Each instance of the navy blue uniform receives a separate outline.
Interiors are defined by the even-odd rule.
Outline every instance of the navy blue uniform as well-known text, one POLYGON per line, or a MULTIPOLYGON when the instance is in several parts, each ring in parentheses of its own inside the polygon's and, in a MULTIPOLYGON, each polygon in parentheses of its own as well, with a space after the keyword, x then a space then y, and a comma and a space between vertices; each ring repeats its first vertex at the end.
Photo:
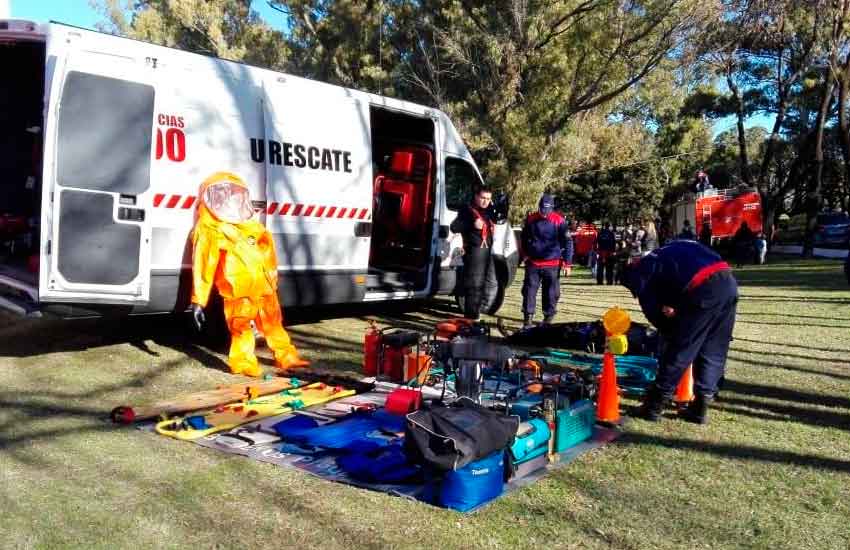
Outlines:
POLYGON ((675 241, 653 251, 627 270, 623 283, 639 301, 645 316, 658 330, 664 341, 655 386, 662 396, 671 396, 688 365, 693 364, 695 394, 710 397, 716 393, 718 382, 724 374, 726 359, 733 332, 738 298, 737 284, 728 266, 716 252, 695 241, 675 241), (661 313, 664 305, 673 308, 676 312, 671 318, 661 313))
POLYGON ((598 255, 596 266, 596 273, 597 283, 601 285, 604 277, 608 285, 612 285, 614 281, 614 274, 616 238, 612 230, 606 227, 601 230, 598 235, 596 241, 596 250, 598 255))
POLYGON ((536 308, 536 296, 542 281, 543 291, 543 312, 545 317, 550 318, 555 315, 560 295, 560 286, 559 279, 561 262, 568 263, 568 253, 571 259, 572 251, 569 244, 568 229, 567 224, 563 217, 553 211, 545 215, 539 212, 529 214, 521 234, 522 251, 526 259, 525 277, 522 290, 523 296, 523 312, 526 316, 533 315, 536 308))

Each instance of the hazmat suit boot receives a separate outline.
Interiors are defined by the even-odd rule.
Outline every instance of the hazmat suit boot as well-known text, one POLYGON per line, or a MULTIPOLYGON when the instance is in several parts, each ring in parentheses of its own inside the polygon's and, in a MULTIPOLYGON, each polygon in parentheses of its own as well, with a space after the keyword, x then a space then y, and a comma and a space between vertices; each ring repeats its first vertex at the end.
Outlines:
POLYGON ((637 411, 636 416, 652 422, 656 422, 660 420, 665 407, 665 396, 653 385, 647 393, 643 402, 637 411))
POLYGON ((310 366, 310 361, 300 358, 294 347, 293 346, 292 350, 281 354, 275 354, 275 366, 280 371, 288 371, 294 369, 305 368, 310 366))
POLYGON ((680 418, 686 421, 702 425, 708 424, 708 406, 713 400, 713 396, 697 394, 692 402, 690 402, 684 410, 679 413, 680 418))
POLYGON ((554 321, 555 316, 553 315, 546 315, 543 320, 543 324, 545 325, 549 325, 553 323, 554 321))
POLYGON ((529 314, 525 314, 522 328, 525 329, 529 329, 533 327, 534 326, 533 321, 533 315, 529 314))

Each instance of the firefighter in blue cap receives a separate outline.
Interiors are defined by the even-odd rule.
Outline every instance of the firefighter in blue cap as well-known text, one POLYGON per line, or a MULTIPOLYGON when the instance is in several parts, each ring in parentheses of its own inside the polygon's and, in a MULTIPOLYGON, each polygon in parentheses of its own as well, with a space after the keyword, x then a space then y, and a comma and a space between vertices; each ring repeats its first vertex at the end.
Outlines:
POLYGON ((734 327, 738 297, 737 284, 728 264, 714 251, 695 241, 677 240, 654 251, 626 267, 622 282, 638 300, 645 316, 658 330, 664 344, 660 352, 659 367, 654 385, 650 389, 637 415, 654 422, 659 419, 666 403, 670 400, 685 370, 692 364, 693 368, 695 398, 681 414, 685 420, 701 424, 707 423, 708 406, 716 394, 719 382, 724 375, 725 365, 734 327))
POLYGON ((525 276, 522 289, 523 299, 524 329, 531 327, 535 311, 537 294, 542 282, 544 325, 553 321, 560 296, 560 269, 567 264, 570 251, 568 240, 568 224, 562 216, 554 211, 554 197, 549 194, 543 194, 539 202, 538 210, 528 215, 521 234, 522 252, 525 258, 525 276))

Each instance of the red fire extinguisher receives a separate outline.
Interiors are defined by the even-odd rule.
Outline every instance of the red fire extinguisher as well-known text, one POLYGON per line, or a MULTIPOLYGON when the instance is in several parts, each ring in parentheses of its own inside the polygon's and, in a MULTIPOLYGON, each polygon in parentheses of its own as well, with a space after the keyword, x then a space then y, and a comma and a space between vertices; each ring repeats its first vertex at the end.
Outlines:
POLYGON ((376 376, 378 372, 378 361, 381 342, 381 332, 371 320, 364 337, 364 349, 363 370, 364 376, 376 376))

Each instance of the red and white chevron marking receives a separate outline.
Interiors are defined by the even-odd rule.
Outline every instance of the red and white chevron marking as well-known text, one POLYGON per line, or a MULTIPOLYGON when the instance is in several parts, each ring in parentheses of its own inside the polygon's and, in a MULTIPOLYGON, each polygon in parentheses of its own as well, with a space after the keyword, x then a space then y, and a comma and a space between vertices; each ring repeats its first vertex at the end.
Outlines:
MULTIPOLYGON (((307 204, 299 203, 285 203, 272 202, 267 205, 265 213, 270 216, 324 218, 367 220, 371 219, 371 211, 367 208, 307 204)), ((168 194, 155 194, 153 200, 153 207, 177 210, 188 210, 194 207, 197 197, 192 195, 168 194)))

